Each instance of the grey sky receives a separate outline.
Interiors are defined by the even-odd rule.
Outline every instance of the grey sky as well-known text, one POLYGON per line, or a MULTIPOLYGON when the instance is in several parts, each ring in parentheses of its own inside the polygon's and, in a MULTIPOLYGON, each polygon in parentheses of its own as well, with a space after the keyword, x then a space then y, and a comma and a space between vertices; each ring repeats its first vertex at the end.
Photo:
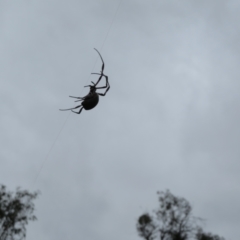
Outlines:
POLYGON ((1 161, 0 182, 12 190, 19 186, 31 190, 39 189, 42 193, 36 203, 38 221, 28 225, 27 239, 44 240, 86 239, 97 240, 139 239, 135 229, 135 223, 139 214, 157 207, 157 191, 168 189, 174 194, 186 198, 193 206, 194 215, 207 219, 206 229, 232 240, 240 238, 240 186, 239 108, 240 102, 239 90, 240 60, 240 3, 233 0, 149 0, 122 0, 117 14, 109 33, 109 29, 120 0, 67 0, 24 0, 0 1, 0 106, 1 110, 0 127, 1 161), (101 98, 98 106, 91 111, 83 111, 80 116, 57 110, 75 106, 74 100, 67 96, 84 96, 88 91, 82 87, 98 77, 89 75, 93 71, 100 71, 101 63, 93 47, 100 51, 106 64, 105 72, 109 77, 111 88, 106 97, 101 98), (34 186, 34 181, 45 158, 67 118, 67 121, 34 186))

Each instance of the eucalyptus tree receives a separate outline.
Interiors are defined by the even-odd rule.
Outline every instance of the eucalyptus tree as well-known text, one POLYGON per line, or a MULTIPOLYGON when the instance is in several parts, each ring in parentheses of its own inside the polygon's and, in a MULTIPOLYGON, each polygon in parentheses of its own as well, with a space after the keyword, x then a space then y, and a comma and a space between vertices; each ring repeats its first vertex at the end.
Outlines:
POLYGON ((192 208, 189 202, 185 199, 181 197, 177 197, 172 194, 169 190, 158 192, 159 208, 153 211, 153 214, 145 213, 141 215, 138 219, 137 224, 137 230, 139 235, 146 240, 153 240, 157 239, 162 240, 218 240, 225 240, 217 235, 213 235, 209 233, 204 233, 202 229, 199 224, 202 220, 192 215, 192 208))
POLYGON ((31 193, 25 190, 17 189, 15 193, 8 191, 4 185, 0 185, 0 240, 23 240, 26 236, 26 225, 29 223, 27 222, 36 220, 36 216, 34 214, 34 209, 35 207, 33 201, 38 196, 38 192, 31 193))

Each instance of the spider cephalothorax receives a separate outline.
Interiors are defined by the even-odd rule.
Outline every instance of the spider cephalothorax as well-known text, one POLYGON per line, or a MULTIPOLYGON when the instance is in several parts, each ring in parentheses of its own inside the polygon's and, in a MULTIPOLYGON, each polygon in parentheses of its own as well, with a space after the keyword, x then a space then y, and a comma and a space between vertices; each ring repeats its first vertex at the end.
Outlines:
POLYGON ((103 73, 104 69, 104 62, 102 57, 98 50, 94 48, 98 53, 102 61, 102 68, 100 73, 91 73, 94 74, 101 75, 96 83, 92 82, 93 85, 89 85, 84 87, 89 87, 90 89, 89 93, 84 97, 78 97, 70 96, 70 97, 78 99, 74 102, 82 101, 81 105, 79 105, 73 108, 67 109, 59 109, 62 111, 70 110, 75 113, 80 114, 82 110, 82 109, 89 110, 93 108, 98 104, 99 100, 99 95, 104 97, 110 88, 110 86, 108 80, 108 76, 107 76, 103 73), (103 78, 101 77, 105 77, 106 81, 106 85, 101 87, 97 87, 97 85, 100 81, 103 78), (104 93, 101 93, 95 92, 99 89, 106 89, 104 93), (76 109, 79 108, 81 109, 77 112, 73 111, 73 109, 76 109))

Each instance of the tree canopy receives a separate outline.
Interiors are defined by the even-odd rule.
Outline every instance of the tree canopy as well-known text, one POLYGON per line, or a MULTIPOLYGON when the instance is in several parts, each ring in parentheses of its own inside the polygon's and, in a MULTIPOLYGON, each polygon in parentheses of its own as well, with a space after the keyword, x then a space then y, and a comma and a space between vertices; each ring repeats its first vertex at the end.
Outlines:
POLYGON ((31 193, 25 190, 17 189, 15 193, 7 191, 5 186, 0 185, 0 240, 16 240, 14 239, 21 240, 26 237, 26 226, 30 220, 31 221, 36 220, 36 216, 33 214, 34 210, 34 205, 33 200, 38 196, 38 192, 31 193))
POLYGON ((202 229, 199 225, 201 219, 193 216, 192 213, 192 208, 190 204, 186 199, 179 197, 174 196, 169 190, 165 191, 158 192, 159 208, 155 210, 153 215, 146 213, 141 215, 138 220, 137 225, 137 230, 139 235, 146 240, 152 240, 156 239, 165 240, 188 240, 192 239, 199 240, 225 240, 217 235, 213 235, 210 233, 204 233, 202 229))

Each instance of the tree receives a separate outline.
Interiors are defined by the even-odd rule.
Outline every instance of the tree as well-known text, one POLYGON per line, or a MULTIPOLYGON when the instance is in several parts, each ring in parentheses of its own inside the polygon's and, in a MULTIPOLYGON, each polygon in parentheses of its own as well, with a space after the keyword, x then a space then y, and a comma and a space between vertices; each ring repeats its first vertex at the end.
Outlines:
POLYGON ((202 219, 197 218, 192 215, 192 207, 186 199, 174 196, 169 190, 166 191, 158 192, 159 209, 155 210, 153 215, 146 213, 140 216, 137 223, 137 228, 138 234, 146 240, 152 240, 158 238, 161 240, 188 240, 192 239, 201 240, 225 240, 218 236, 204 233, 197 223, 202 219))
POLYGON ((21 190, 18 187, 14 195, 12 192, 7 192, 6 187, 0 184, 0 240, 12 240, 16 239, 21 240, 26 237, 26 226, 30 220, 36 220, 36 216, 34 214, 33 216, 34 208, 33 200, 38 196, 38 192, 31 193, 25 190, 21 190))
POLYGON ((154 222, 152 218, 149 214, 146 213, 139 217, 137 227, 138 232, 140 236, 147 240, 153 240, 155 236, 155 234, 157 227, 154 222))
POLYGON ((224 238, 217 235, 214 235, 210 233, 204 233, 202 229, 200 227, 196 235, 196 240, 224 240, 224 238))

